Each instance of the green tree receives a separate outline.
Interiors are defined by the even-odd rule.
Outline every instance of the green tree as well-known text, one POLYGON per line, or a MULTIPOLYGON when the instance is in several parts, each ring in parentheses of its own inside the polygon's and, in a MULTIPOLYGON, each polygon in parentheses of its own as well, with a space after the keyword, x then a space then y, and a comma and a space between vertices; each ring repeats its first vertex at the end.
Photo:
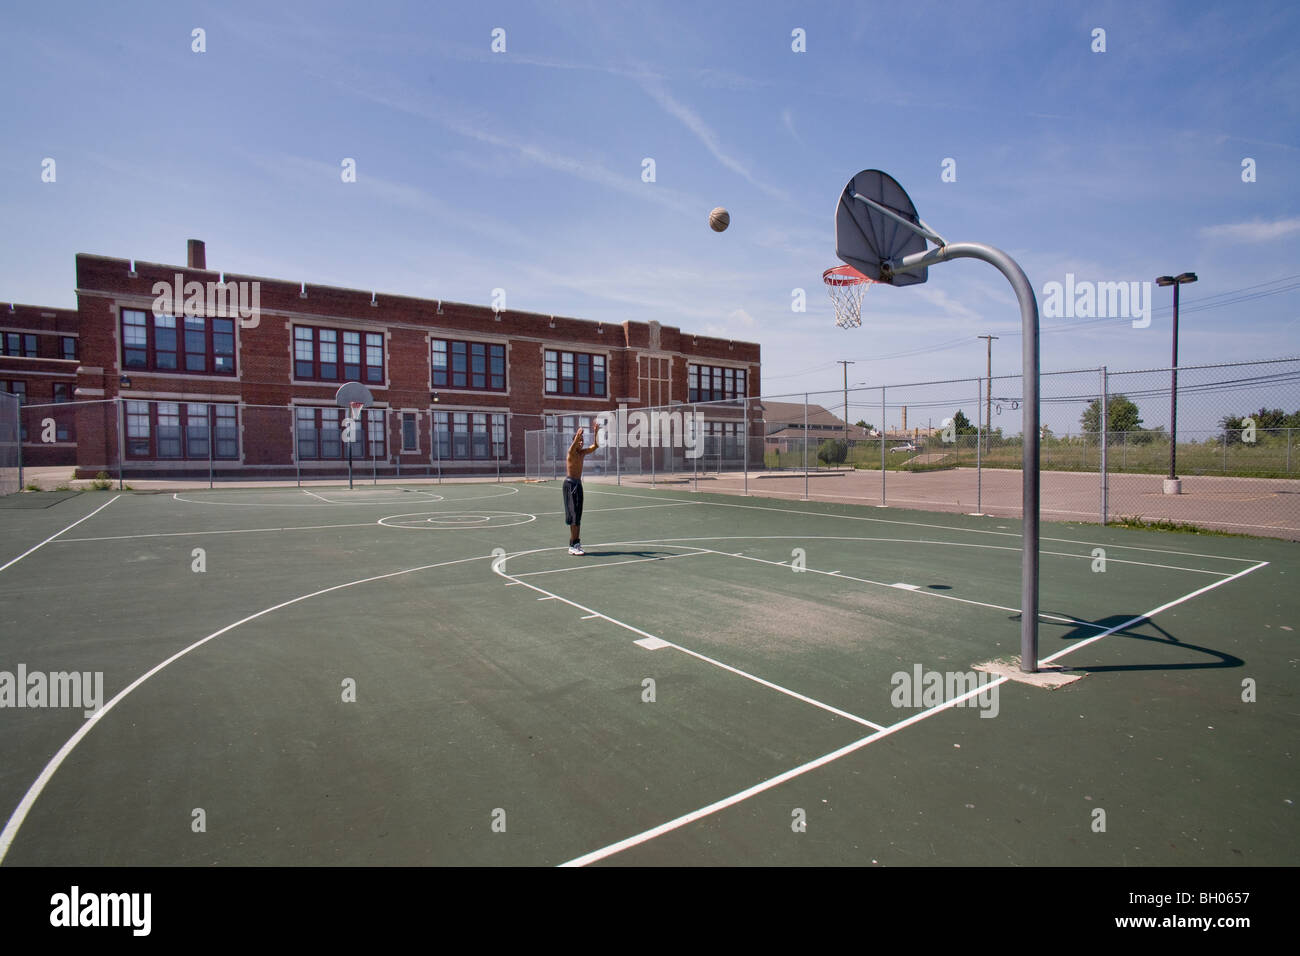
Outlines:
POLYGON ((977 433, 977 429, 969 420, 965 415, 963 411, 959 409, 954 415, 952 419, 956 434, 961 435, 972 435, 977 433))
POLYGON ((817 454, 818 459, 829 465, 836 465, 844 463, 847 457, 848 449, 847 443, 841 440, 828 439, 823 441, 819 447, 817 454))
POLYGON ((1243 430, 1246 426, 1246 418, 1253 419, 1259 440, 1266 439, 1268 430, 1295 427, 1300 423, 1300 411, 1289 416, 1280 408, 1268 409, 1262 408, 1247 416, 1226 415, 1219 421, 1229 444, 1241 443, 1243 430))
POLYGON ((854 423, 858 428, 859 426, 869 432, 874 429, 874 425, 867 423, 864 419, 860 419, 854 423))
MULTIPOLYGON (((1107 433, 1130 432, 1142 431, 1141 425, 1143 420, 1135 403, 1122 394, 1108 396, 1107 405, 1107 433)), ((1093 400, 1085 410, 1081 418, 1081 425, 1085 433, 1096 434, 1100 432, 1101 412, 1101 398, 1093 400)))

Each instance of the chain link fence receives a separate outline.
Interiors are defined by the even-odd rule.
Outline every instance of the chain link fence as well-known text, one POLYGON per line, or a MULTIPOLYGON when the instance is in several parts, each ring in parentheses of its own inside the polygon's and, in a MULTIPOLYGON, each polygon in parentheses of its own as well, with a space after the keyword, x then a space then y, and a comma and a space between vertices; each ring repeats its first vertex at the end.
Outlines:
POLYGON ((0 496, 11 494, 22 489, 22 447, 20 433, 19 399, 14 395, 0 390, 0 496))
MULTIPOLYGON (((1020 517, 1022 487, 1021 377, 996 377, 868 386, 756 398, 737 397, 597 413, 604 434, 599 450, 584 461, 584 477, 632 484, 688 486, 692 490, 1020 517)), ((1300 538, 1300 358, 1124 372, 1102 368, 1045 373, 1041 376, 1041 514, 1048 520, 1091 522, 1170 522, 1220 530, 1300 538)), ((559 479, 565 475, 565 455, 578 426, 591 427, 591 413, 545 416, 546 427, 510 434, 510 415, 497 412, 367 409, 346 442, 347 411, 331 405, 266 406, 235 402, 193 402, 121 399, 26 406, 8 394, 0 397, 0 488, 18 491, 20 460, 30 467, 52 448, 75 458, 78 477, 106 476, 120 486, 132 479, 279 481, 348 478, 370 481, 449 477, 559 479)))
MULTIPOLYGON (((1102 368, 1046 373, 1041 376, 1041 514, 1048 520, 1192 525, 1213 530, 1300 537, 1300 359, 1244 363, 1162 369, 1117 372, 1102 368)), ((647 447, 647 432, 628 436, 633 447, 619 448, 624 464, 617 479, 649 484, 685 483, 695 490, 1020 517, 1022 488, 1022 379, 1019 375, 864 387, 638 410, 650 423, 671 412, 695 417, 698 447, 647 447)), ((563 476, 563 449, 572 436, 557 432, 546 441, 560 452, 550 468, 563 476)))

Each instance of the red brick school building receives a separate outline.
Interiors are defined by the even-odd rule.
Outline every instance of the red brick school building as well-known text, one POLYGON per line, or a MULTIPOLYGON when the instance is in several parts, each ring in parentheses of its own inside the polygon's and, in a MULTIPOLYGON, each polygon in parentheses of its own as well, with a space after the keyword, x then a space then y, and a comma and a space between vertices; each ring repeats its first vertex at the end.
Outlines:
MULTIPOLYGON (((525 432, 552 426, 568 432, 601 411, 758 396, 761 352, 758 344, 699 336, 656 322, 609 323, 224 273, 207 269, 204 243, 191 239, 185 267, 82 254, 76 256, 76 310, 0 304, 0 387, 21 399, 24 465, 75 465, 79 478, 116 470, 120 459, 128 476, 214 475, 249 478, 337 474, 348 456, 334 395, 344 382, 362 382, 375 397, 359 423, 363 439, 351 452, 382 475, 423 473, 434 462, 442 474, 522 471, 525 432)), ((739 410, 719 410, 707 431, 739 439, 744 428, 739 410)), ((750 420, 749 435, 763 435, 762 420, 750 420)))

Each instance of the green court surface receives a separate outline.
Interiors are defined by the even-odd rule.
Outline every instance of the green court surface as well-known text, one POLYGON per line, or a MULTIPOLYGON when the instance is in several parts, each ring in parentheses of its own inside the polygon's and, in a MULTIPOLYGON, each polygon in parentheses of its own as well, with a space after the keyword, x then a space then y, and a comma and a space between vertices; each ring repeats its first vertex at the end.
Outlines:
POLYGON ((582 557, 569 556, 559 484, 484 484, 192 491, 174 494, 86 493, 40 508, 0 510, 0 690, 19 673, 103 672, 103 710, 88 720, 81 706, 17 706, 13 692, 0 713, 0 855, 5 865, 1114 865, 1285 865, 1297 860, 1297 544, 1275 540, 1166 534, 1051 523, 1042 530, 1040 653, 1083 677, 1055 691, 974 671, 975 665, 1019 654, 1020 537, 1016 520, 587 485, 582 557))

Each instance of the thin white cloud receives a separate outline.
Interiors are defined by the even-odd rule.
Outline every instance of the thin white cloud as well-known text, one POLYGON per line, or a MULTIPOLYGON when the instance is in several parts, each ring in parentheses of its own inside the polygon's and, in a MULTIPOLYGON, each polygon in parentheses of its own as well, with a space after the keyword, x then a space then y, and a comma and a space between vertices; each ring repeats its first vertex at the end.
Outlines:
POLYGON ((739 175, 763 192, 782 201, 790 202, 788 194, 784 191, 760 181, 749 169, 738 160, 724 151, 717 133, 691 108, 675 99, 657 80, 643 79, 641 84, 644 90, 667 112, 686 126, 721 164, 739 175))
POLYGON ((782 111, 781 116, 782 122, 786 129, 794 139, 802 145, 804 141, 795 128, 793 122, 793 114, 791 109, 787 108, 782 111))
POLYGON ((1266 242, 1285 237, 1300 231, 1300 218, 1290 218, 1270 222, 1261 220, 1204 227, 1200 229, 1201 238, 1251 243, 1266 242))

